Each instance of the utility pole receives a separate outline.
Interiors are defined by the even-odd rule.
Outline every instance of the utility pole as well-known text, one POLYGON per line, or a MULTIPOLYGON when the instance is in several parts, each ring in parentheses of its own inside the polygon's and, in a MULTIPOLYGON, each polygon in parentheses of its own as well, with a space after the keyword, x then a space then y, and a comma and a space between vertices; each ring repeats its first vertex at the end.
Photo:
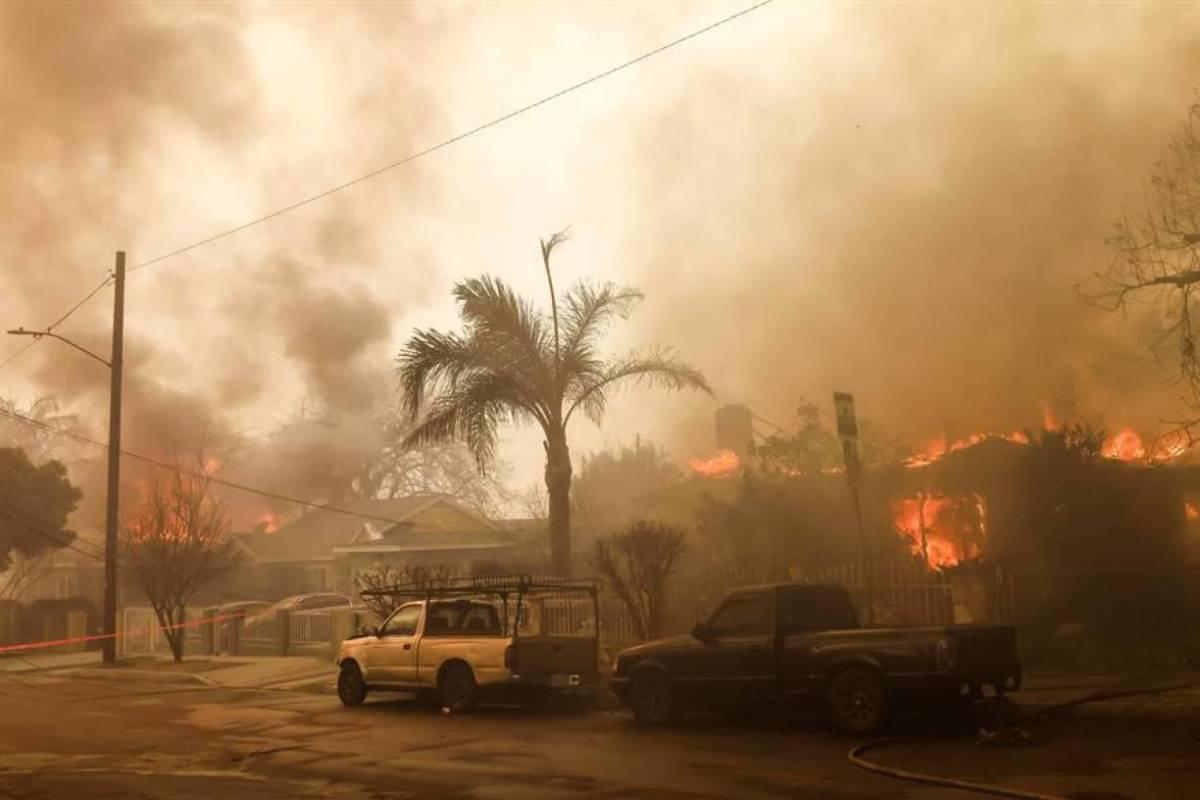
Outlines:
POLYGON ((111 361, 111 375, 105 553, 105 579, 103 661, 112 665, 116 660, 117 613, 119 500, 119 478, 121 435, 121 406, 123 351, 123 329, 125 274, 125 252, 117 251, 114 274, 114 302, 111 361))
POLYGON ((119 514, 119 473, 123 344, 124 295, 125 279, 125 252, 117 251, 113 278, 115 289, 111 360, 107 360, 75 342, 54 332, 52 326, 44 330, 27 330, 23 327, 7 331, 11 335, 30 336, 36 339, 47 337, 59 340, 110 368, 111 373, 105 559, 105 589, 103 619, 104 638, 103 645, 103 662, 111 664, 116 662, 117 608, 118 573, 117 569, 119 514))

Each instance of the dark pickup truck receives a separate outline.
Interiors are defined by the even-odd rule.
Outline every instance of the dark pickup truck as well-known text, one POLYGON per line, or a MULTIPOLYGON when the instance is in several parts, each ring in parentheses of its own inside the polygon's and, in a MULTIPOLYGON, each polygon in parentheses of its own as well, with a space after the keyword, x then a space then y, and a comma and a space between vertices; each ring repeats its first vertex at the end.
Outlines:
POLYGON ((860 734, 881 730, 897 700, 914 695, 948 702, 965 693, 977 695, 988 684, 999 694, 1019 688, 1021 679, 1013 627, 981 624, 912 628, 862 628, 846 590, 836 585, 778 584, 737 589, 723 600, 707 623, 698 624, 690 635, 650 642, 620 652, 613 667, 612 688, 644 724, 662 724, 686 709, 746 706, 796 695, 824 698, 834 723, 845 732, 860 734))

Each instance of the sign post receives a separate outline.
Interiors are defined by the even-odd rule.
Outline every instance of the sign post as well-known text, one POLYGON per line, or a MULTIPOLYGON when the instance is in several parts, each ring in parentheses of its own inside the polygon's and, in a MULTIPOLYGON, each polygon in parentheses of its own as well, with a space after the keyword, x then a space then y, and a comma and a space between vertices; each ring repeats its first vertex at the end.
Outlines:
POLYGON ((858 429, 853 397, 850 393, 834 392, 833 396, 837 423, 837 430, 843 453, 847 482, 853 502, 860 546, 860 560, 865 602, 866 622, 869 626, 874 624, 873 600, 867 558, 860 497, 862 470, 858 447, 858 429))

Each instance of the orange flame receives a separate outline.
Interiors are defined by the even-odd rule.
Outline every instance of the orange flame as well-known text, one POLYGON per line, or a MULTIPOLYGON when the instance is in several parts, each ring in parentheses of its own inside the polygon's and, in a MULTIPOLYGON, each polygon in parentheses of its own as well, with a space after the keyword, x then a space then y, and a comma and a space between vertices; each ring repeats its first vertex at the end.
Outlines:
POLYGON ((1200 509, 1190 501, 1185 501, 1185 513, 1187 520, 1194 521, 1200 518, 1200 509))
POLYGON ((1163 437, 1154 442, 1149 448, 1138 433, 1130 427, 1126 427, 1104 441, 1101 451, 1102 455, 1107 458, 1126 462, 1144 460, 1155 462, 1162 462, 1175 460, 1184 454, 1188 448, 1187 436, 1181 432, 1176 432, 1163 437))
POLYGON ((257 518, 255 527, 260 529, 265 533, 275 533, 279 528, 279 521, 278 516, 269 512, 265 512, 257 518))
POLYGON ((1151 457, 1154 461, 1170 461, 1178 458, 1185 453, 1189 445, 1187 435, 1181 431, 1177 431, 1160 439, 1155 443, 1151 457))
POLYGON ((693 472, 702 477, 719 478, 728 478, 736 474, 740 465, 737 454, 729 450, 721 450, 714 456, 708 459, 690 458, 688 463, 693 472))
POLYGON ((945 436, 940 436, 927 444, 923 450, 915 454, 904 461, 905 466, 910 467, 926 466, 935 462, 948 453, 976 445, 987 440, 1003 440, 1019 444, 1028 444, 1029 440, 1023 431, 1014 431, 1006 434, 979 433, 948 443, 945 436))
POLYGON ((1054 413, 1048 402, 1042 400, 1041 404, 1042 416, 1042 426, 1044 431, 1055 431, 1059 429, 1060 425, 1058 418, 1054 413))
POLYGON ((924 555, 930 567, 952 566, 967 558, 980 556, 979 542, 986 534, 986 506, 981 496, 971 494, 969 510, 967 516, 955 512, 967 507, 963 498, 956 499, 940 495, 922 495, 895 500, 892 504, 893 524, 898 533, 906 539, 914 555, 924 555))
POLYGON ((1122 461, 1132 461, 1141 459, 1146 456, 1146 449, 1139 434, 1131 428, 1126 427, 1113 436, 1108 438, 1102 445, 1101 452, 1104 457, 1122 461))

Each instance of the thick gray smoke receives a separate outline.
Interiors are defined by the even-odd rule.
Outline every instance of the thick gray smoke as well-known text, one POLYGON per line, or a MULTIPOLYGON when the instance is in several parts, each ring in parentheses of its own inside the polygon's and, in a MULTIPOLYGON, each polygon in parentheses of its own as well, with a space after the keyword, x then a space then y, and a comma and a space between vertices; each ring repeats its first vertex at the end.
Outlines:
MULTIPOLYGON (((757 68, 715 67, 691 76, 688 87, 642 130, 637 192, 653 201, 638 236, 656 242, 640 283, 652 293, 670 292, 670 301, 654 304, 657 330, 697 356, 727 399, 746 402, 767 416, 785 417, 803 394, 829 408, 831 389, 855 391, 861 412, 915 437, 1037 425, 1043 400, 1059 415, 1148 428, 1178 409, 1178 393, 1164 383, 1165 372, 1149 359, 1143 329, 1082 303, 1073 286, 1109 262, 1103 240, 1123 210, 1138 206, 1142 181, 1200 85, 1200 31, 1194 6, 1119 4, 879 4, 844 6, 831 33, 803 39, 791 52, 757 68)), ((712 426, 708 408, 697 403, 689 431, 712 426)))
MULTIPOLYGON (((271 132, 265 88, 254 75, 247 32, 256 20, 253 8, 173 4, 15 3, 0 9, 0 176, 0 262, 4 327, 46 325, 103 278, 116 248, 131 249, 131 265, 219 222, 193 222, 162 234, 157 223, 192 203, 208 189, 176 157, 180 151, 197 155, 201 172, 215 161, 234 172, 271 132)), ((377 266, 381 254, 361 220, 370 196, 317 211, 265 252, 226 252, 172 265, 175 274, 132 273, 128 280, 124 441, 126 448, 168 459, 190 458, 202 450, 238 475, 278 491, 321 491, 318 472, 357 462, 377 442, 368 434, 389 363, 392 314, 408 301, 384 303, 361 275, 365 265, 377 266), (277 426, 295 420, 299 403, 322 417, 271 457, 257 444, 277 426), (257 430, 246 432, 235 418, 239 411, 266 408, 257 430)), ((104 367, 56 343, 44 341, 14 364, 26 382, 2 376, 6 390, 51 395, 82 416, 86 432, 104 438, 109 377, 104 367)), ((404 85, 388 81, 355 98, 365 114, 386 109, 387 131, 367 131, 353 142, 365 154, 404 146, 417 102, 391 103, 404 85)), ((104 290, 59 329, 81 345, 108 356, 112 290, 104 290)), ((80 465, 74 472, 88 491, 82 509, 92 525, 101 518, 102 470, 80 465)), ((136 491, 142 467, 127 461, 127 485, 136 491)), ((238 497, 235 508, 254 514, 264 501, 238 497)), ((206 204, 217 208, 241 198, 222 196, 206 204)), ((9 339, 0 348, 3 357, 23 342, 9 339)))
MULTIPOLYGON (((580 276, 634 283, 648 296, 619 343, 669 343, 707 372, 721 396, 783 423, 802 396, 826 405, 833 388, 856 392, 861 414, 911 438, 1037 424, 1043 400, 1059 414, 1148 427, 1176 410, 1176 394, 1147 355, 1139 323, 1110 317, 1080 301, 1073 287, 1108 260, 1102 240, 1112 220, 1138 201, 1141 183, 1200 82, 1196 11, 1182 4, 830 5, 776 3, 619 76, 348 192, 130 277, 126 444, 166 458, 207 445, 240 478, 286 492, 317 492, 324 472, 342 474, 379 442, 372 426, 399 341, 413 325, 454 326, 448 287, 457 278, 491 271, 528 293, 542 292, 535 239, 572 222, 578 235, 556 266, 563 285, 580 276), (258 443, 304 405, 324 421, 291 429, 285 446, 265 451, 258 443)), ((0 5, 0 309, 5 326, 46 324, 100 280, 120 247, 136 262, 250 219, 468 128, 729 13, 723 4, 425 7, 412 5, 8 4, 0 5)), ((704 452, 712 442, 711 400, 639 394, 613 403, 605 431, 574 430, 576 454, 643 433, 682 455, 704 452)), ((0 388, 53 395, 103 434, 108 376, 98 364, 45 342, 0 373, 0 388)), ((107 350, 111 294, 105 290, 62 330, 100 353, 107 350)), ((517 432, 518 442, 516 487, 536 481, 541 453, 537 432, 517 432)))

